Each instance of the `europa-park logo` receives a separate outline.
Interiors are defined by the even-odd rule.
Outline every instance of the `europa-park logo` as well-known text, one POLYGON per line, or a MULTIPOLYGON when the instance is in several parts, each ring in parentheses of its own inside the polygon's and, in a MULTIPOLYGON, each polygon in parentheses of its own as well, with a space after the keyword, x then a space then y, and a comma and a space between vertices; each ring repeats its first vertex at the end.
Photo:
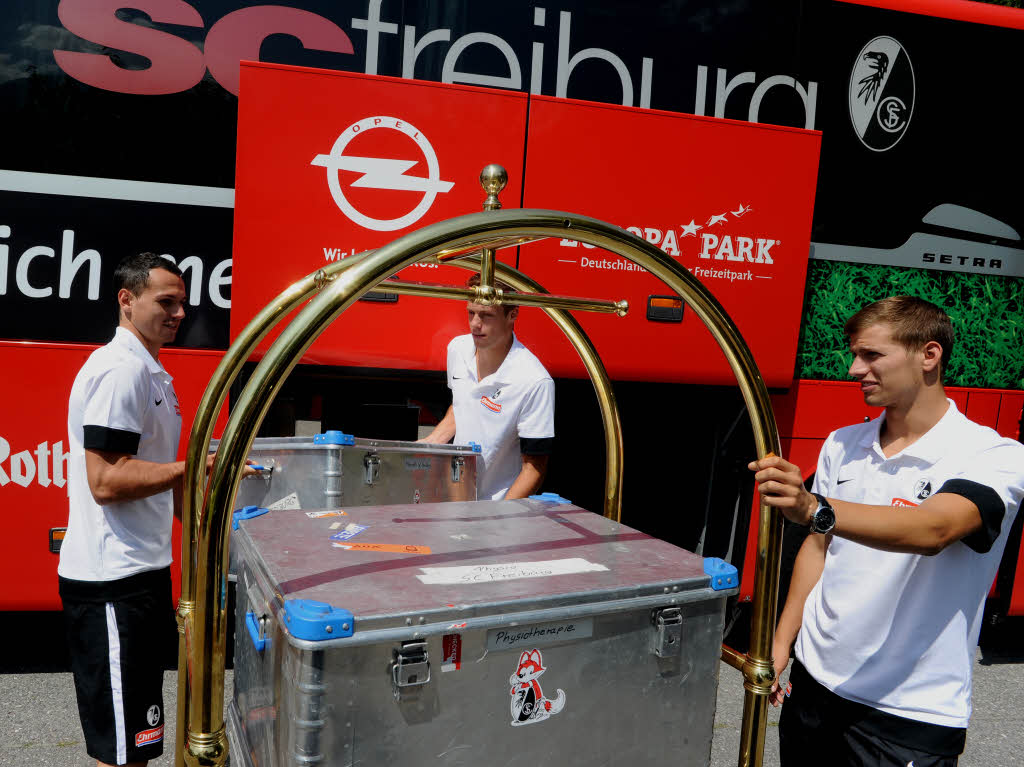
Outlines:
MULTIPOLYGON (((712 211, 705 216, 691 217, 689 222, 666 228, 629 225, 626 230, 658 247, 667 254, 681 260, 685 257, 688 263, 696 257, 696 266, 711 266, 701 262, 735 262, 731 265, 747 264, 774 265, 774 255, 780 243, 778 239, 748 234, 740 220, 753 211, 752 205, 737 201, 735 206, 726 206, 724 210, 712 211), (692 240, 694 245, 687 245, 692 240)), ((579 245, 590 250, 594 247, 563 238, 559 244, 564 247, 575 247, 579 245)), ((578 264, 585 267, 608 268, 591 263, 593 259, 582 257, 578 264)), ((626 267, 626 271, 640 270, 626 267)))

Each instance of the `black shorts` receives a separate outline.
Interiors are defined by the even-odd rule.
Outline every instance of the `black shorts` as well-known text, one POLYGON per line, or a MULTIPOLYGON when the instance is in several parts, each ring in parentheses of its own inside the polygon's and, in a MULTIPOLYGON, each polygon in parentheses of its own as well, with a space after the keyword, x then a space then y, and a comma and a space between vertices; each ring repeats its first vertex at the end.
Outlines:
POLYGON ((779 728, 781 767, 819 767, 824 764, 846 767, 905 767, 912 764, 916 767, 955 767, 965 744, 966 729, 942 726, 899 717, 841 697, 816 681, 795 658, 789 677, 793 689, 783 704, 779 728))
POLYGON ((153 760, 162 754, 165 720, 162 696, 163 673, 168 645, 176 636, 169 569, 165 568, 107 582, 85 582, 60 578, 59 582, 79 711, 89 756, 108 764, 153 760))

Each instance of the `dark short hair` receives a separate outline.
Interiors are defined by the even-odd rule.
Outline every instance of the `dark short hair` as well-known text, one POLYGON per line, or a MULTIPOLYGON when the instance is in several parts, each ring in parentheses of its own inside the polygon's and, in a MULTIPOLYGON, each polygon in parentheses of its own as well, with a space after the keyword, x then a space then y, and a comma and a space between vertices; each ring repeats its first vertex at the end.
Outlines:
POLYGON ((848 338, 872 325, 885 324, 891 328, 893 340, 909 350, 917 351, 933 340, 942 346, 941 371, 946 371, 955 341, 955 335, 951 320, 945 311, 931 302, 912 296, 900 295, 886 298, 865 306, 846 321, 844 331, 848 338))
MULTIPOLYGON (((500 289, 505 294, 516 293, 515 289, 506 283, 498 279, 494 279, 493 284, 496 289, 500 289)), ((477 287, 480 283, 480 273, 474 273, 468 279, 466 283, 467 287, 477 287)), ((512 311, 517 306, 508 304, 501 304, 501 307, 504 311, 506 315, 512 311)))
POLYGON ((114 272, 114 285, 116 293, 125 288, 136 296, 140 295, 148 285, 150 269, 163 269, 179 277, 183 276, 181 270, 170 260, 150 252, 144 252, 126 257, 120 261, 114 272))

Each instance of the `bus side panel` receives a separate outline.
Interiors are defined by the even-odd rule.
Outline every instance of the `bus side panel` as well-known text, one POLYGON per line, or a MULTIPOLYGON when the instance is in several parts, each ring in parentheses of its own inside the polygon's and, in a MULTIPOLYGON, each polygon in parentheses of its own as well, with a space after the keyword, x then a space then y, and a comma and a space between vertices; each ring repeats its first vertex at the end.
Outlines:
MULTIPOLYGON (((68 518, 67 479, 68 468, 67 401, 76 374, 96 346, 35 344, 0 341, 0 368, 7 373, 0 378, 0 401, 5 402, 0 427, 0 510, 5 537, 12 543, 6 557, 0 559, 0 582, 19 585, 5 590, 0 598, 0 610, 42 610, 59 609, 56 572, 58 555, 49 551, 49 530, 66 526, 68 518)), ((199 399, 220 357, 220 353, 166 349, 160 357, 166 369, 174 378, 174 386, 183 410, 182 441, 178 458, 183 460, 186 441, 199 399)), ((175 597, 180 584, 180 525, 175 521, 173 546, 175 597)), ((226 418, 222 415, 218 422, 218 434, 226 418)))
MULTIPOLYGON (((655 245, 710 289, 739 327, 768 385, 787 386, 791 384, 806 274, 820 135, 815 132, 534 96, 531 100, 524 207, 574 211, 616 224, 655 245)), ((649 320, 648 299, 672 293, 662 282, 627 260, 567 239, 555 238, 521 247, 519 266, 554 293, 629 300, 629 316, 579 314, 579 320, 594 341, 613 379, 720 384, 731 384, 736 380, 717 344, 691 306, 683 308, 680 322, 649 320)), ((555 334, 545 333, 537 326, 548 321, 537 313, 525 313, 520 321, 521 333, 537 338, 533 348, 554 376, 584 376, 578 355, 555 334)))
MULTIPOLYGON (((501 197, 508 207, 519 207, 528 97, 521 93, 271 65, 247 64, 242 67, 242 95, 239 102, 234 249, 235 267, 231 324, 233 338, 262 307, 289 284, 345 256, 385 245, 405 234, 441 220, 480 211, 486 196, 477 179, 488 163, 501 163, 510 177, 501 197)), ((304 356, 304 362, 399 369, 444 370, 446 345, 453 336, 468 332, 464 303, 407 296, 395 296, 395 303, 357 303, 317 340, 304 356)), ((469 272, 455 267, 417 263, 399 272, 399 279, 464 286, 469 272)), ((513 264, 516 250, 507 247, 498 257, 513 264)), ((267 350, 277 332, 262 341, 258 351, 267 350)))

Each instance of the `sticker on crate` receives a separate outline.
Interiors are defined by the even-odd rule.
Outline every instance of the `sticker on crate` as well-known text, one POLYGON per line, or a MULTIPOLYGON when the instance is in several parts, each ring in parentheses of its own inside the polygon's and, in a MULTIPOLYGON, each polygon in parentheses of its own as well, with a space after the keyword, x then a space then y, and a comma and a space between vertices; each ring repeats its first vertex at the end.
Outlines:
POLYGON ((301 505, 296 491, 292 493, 271 504, 267 507, 269 511, 282 510, 300 509, 301 505))
POLYGON ((590 562, 581 558, 564 559, 535 562, 518 562, 498 564, 486 564, 470 566, 438 567, 430 567, 420 568, 422 573, 416 576, 422 583, 430 585, 445 585, 482 583, 526 578, 547 577, 588 572, 607 571, 607 566, 590 562))
POLYGON ((509 628, 492 629, 487 635, 487 651, 519 649, 528 645, 532 646, 588 638, 593 636, 593 618, 582 619, 509 628))
POLYGON ((462 643, 460 634, 447 634, 442 636, 442 672, 456 671, 461 669, 461 647, 462 643))
POLYGON ((352 551, 364 551, 386 553, 427 554, 431 554, 431 548, 427 546, 407 544, 397 544, 375 543, 358 542, 356 543, 332 543, 334 547, 352 551))
POLYGON ((369 528, 368 526, 351 523, 338 532, 331 535, 330 539, 334 541, 347 541, 369 528))
POLYGON ((537 648, 521 653, 517 669, 510 678, 512 700, 511 704, 512 726, 520 726, 540 722, 561 712, 565 705, 566 697, 562 689, 557 689, 557 694, 554 700, 545 697, 538 679, 547 670, 543 665, 541 651, 537 648))

